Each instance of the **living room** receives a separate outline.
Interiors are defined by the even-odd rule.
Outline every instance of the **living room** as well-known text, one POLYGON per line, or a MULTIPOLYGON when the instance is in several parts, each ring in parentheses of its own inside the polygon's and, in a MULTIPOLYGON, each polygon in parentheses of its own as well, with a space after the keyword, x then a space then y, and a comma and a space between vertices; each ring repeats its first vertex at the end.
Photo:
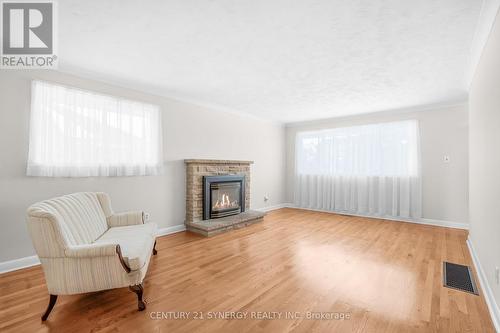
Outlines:
POLYGON ((499 158, 496 149, 500 140, 500 25, 498 0, 397 2, 393 1, 212 2, 158 1, 149 2, 45 1, 2 1, 0 88, 0 212, 3 220, 0 241, 0 332, 78 331, 323 332, 459 332, 500 331, 500 253, 499 158))

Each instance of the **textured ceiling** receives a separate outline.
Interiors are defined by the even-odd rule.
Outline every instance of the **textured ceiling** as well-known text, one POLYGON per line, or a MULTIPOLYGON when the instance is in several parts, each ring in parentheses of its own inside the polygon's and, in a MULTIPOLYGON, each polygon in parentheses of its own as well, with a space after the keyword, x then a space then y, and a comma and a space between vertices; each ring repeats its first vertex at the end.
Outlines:
POLYGON ((232 0, 194 1, 83 1, 59 0, 59 42, 60 70, 107 81, 161 95, 284 122, 323 118, 464 100, 467 95, 466 73, 470 60, 471 47, 481 7, 481 0, 343 0, 278 1, 274 0, 236 1, 232 0))

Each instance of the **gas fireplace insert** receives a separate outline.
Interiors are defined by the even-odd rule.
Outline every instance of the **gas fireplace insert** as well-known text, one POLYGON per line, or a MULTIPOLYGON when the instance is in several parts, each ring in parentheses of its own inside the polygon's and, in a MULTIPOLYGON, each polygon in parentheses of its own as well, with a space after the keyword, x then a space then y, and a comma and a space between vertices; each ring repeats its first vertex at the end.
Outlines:
POLYGON ((245 175, 222 175, 220 176, 203 176, 203 220, 213 219, 238 214, 245 211, 245 175))

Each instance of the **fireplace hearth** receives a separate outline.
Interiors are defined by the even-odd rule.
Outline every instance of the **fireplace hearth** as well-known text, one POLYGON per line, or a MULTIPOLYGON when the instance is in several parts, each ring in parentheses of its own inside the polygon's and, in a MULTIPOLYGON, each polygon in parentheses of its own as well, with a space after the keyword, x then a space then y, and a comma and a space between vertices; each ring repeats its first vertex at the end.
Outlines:
POLYGON ((222 175, 220 176, 203 176, 203 220, 220 218, 241 213, 245 211, 245 175, 222 175))

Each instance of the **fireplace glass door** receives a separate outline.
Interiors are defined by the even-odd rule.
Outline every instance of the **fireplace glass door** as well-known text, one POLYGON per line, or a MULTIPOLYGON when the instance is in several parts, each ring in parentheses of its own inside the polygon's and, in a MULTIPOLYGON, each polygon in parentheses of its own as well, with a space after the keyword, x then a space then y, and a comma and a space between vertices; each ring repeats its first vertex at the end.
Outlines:
POLYGON ((241 182, 221 182, 219 183, 210 183, 211 199, 211 218, 216 218, 236 214, 241 212, 240 200, 241 182))
POLYGON ((217 176, 203 176, 203 220, 215 219, 241 213, 245 211, 245 175, 219 175, 217 176))

